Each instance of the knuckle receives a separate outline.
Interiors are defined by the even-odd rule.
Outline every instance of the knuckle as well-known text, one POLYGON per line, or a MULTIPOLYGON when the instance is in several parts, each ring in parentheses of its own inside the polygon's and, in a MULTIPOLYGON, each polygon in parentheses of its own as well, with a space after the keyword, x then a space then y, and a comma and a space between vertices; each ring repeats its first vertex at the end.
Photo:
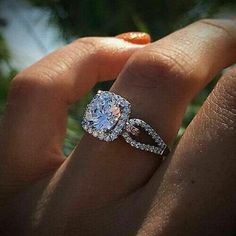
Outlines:
MULTIPOLYGON (((105 38, 97 37, 85 37, 79 39, 72 43, 69 47, 69 53, 71 58, 80 58, 80 60, 83 56, 84 61, 91 61, 94 67, 94 70, 96 70, 102 62, 105 59, 111 55, 112 47, 105 38)), ((67 56, 68 54, 68 49, 67 51, 67 56)))
POLYGON ((45 94, 50 97, 54 96, 60 97, 64 97, 71 83, 65 83, 64 75, 71 67, 76 66, 83 56, 84 63, 92 57, 94 61, 94 65, 96 65, 96 61, 97 51, 100 47, 99 45, 103 45, 105 47, 103 43, 95 37, 85 37, 77 40, 65 47, 57 50, 56 54, 52 54, 28 68, 19 73, 12 81, 9 95, 9 98, 19 98, 26 99, 40 95, 45 94))
POLYGON ((235 22, 233 20, 227 19, 202 19, 198 21, 197 22, 197 23, 202 24, 208 27, 210 27, 214 30, 220 31, 222 34, 226 35, 231 38, 235 40, 236 36, 236 29, 235 22))
POLYGON ((123 52, 127 50, 128 48, 132 48, 133 45, 127 42, 123 41, 119 39, 110 37, 111 38, 103 37, 85 37, 77 40, 73 43, 72 44, 72 49, 74 45, 74 43, 77 50, 85 52, 87 56, 91 55, 97 57, 95 58, 99 57, 99 59, 105 57, 113 56, 117 53, 123 52))
MULTIPOLYGON (((12 80, 10 88, 9 99, 31 99, 36 96, 40 93, 44 93, 50 89, 49 82, 44 79, 39 78, 38 75, 24 73, 24 72, 19 74, 12 80)), ((45 74, 44 77, 45 79, 45 74)))
POLYGON ((208 110, 213 110, 217 115, 218 119, 218 123, 222 125, 228 129, 229 130, 233 130, 235 133, 236 123, 236 69, 233 69, 222 77, 213 91, 211 95, 211 99, 208 102, 208 110))
POLYGON ((106 39, 108 38, 98 37, 85 37, 77 40, 71 44, 71 50, 76 52, 78 56, 78 54, 86 55, 86 57, 90 57, 91 58, 90 56, 97 58, 97 56, 100 56, 104 54, 106 55, 107 52, 110 52, 113 47, 111 43, 111 39, 109 40, 106 39))
POLYGON ((184 53, 174 49, 165 49, 160 47, 153 50, 149 49, 141 50, 133 55, 129 61, 128 65, 126 69, 130 77, 134 77, 135 84, 142 87, 153 87, 160 86, 170 87, 170 82, 174 86, 182 87, 184 89, 185 86, 186 90, 192 81, 188 79, 192 70, 192 65, 190 64, 188 59, 183 59, 187 57, 184 53))
POLYGON ((74 41, 71 45, 72 46, 72 50, 76 52, 90 54, 94 54, 95 50, 97 50, 98 46, 98 41, 99 41, 97 37, 84 37, 79 39, 78 39, 74 41))
POLYGON ((224 95, 223 99, 227 99, 227 103, 232 107, 235 109, 236 109, 236 68, 232 68, 234 69, 230 69, 228 72, 227 71, 219 82, 218 86, 219 94, 224 94, 224 95))

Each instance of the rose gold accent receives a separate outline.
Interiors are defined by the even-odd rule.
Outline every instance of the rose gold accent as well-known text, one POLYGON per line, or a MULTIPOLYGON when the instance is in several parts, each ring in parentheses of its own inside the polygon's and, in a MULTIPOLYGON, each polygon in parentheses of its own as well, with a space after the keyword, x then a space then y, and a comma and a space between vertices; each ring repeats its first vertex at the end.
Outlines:
POLYGON ((136 127, 128 123, 127 122, 125 129, 125 130, 135 136, 138 136, 140 134, 140 130, 136 127))
POLYGON ((111 106, 111 111, 113 115, 117 118, 119 118, 121 116, 121 112, 119 107, 113 106, 112 108, 111 106))

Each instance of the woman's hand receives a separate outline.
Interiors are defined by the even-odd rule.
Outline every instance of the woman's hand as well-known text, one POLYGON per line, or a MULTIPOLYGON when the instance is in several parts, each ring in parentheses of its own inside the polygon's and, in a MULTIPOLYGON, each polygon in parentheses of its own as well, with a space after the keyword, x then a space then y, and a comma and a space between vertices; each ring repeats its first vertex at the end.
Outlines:
POLYGON ((81 39, 53 53, 19 74, 13 81, 5 116, 2 124, 0 140, 0 184, 1 198, 0 229, 1 235, 165 235, 233 235, 236 231, 235 223, 236 215, 236 194, 235 190, 236 168, 236 69, 230 69, 221 79, 187 130, 177 147, 162 165, 155 155, 132 148, 121 139, 108 143, 100 141, 86 134, 72 154, 65 160, 60 149, 65 135, 67 112, 69 106, 92 88, 97 81, 113 79, 118 76, 111 90, 128 99, 132 105, 132 116, 141 118, 151 124, 168 144, 172 142, 179 128, 186 108, 191 100, 218 72, 236 62, 236 22, 232 20, 201 20, 145 47, 129 43, 121 39, 109 38, 93 38, 81 39))

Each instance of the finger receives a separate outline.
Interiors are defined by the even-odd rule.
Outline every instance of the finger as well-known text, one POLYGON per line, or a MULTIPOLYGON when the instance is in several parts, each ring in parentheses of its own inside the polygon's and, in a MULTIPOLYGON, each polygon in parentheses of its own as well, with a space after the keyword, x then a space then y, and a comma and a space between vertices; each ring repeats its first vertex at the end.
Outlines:
MULTIPOLYGON (((234 21, 222 20, 205 20, 193 24, 162 39, 142 49, 131 57, 127 63, 126 66, 112 88, 112 91, 117 93, 129 100, 132 105, 132 117, 137 117, 143 119, 154 127, 167 143, 170 143, 179 128, 185 110, 189 102, 198 91, 212 79, 215 74, 234 61, 236 56, 234 51, 236 32, 234 21)), ((69 181, 75 181, 79 192, 75 191, 73 194, 85 193, 81 202, 90 206, 103 203, 110 200, 118 199, 144 185, 152 175, 158 165, 158 158, 153 154, 141 151, 131 147, 120 138, 113 142, 102 142, 94 138, 89 135, 85 135, 80 144, 71 157, 65 164, 64 168, 70 173, 66 182, 69 187, 69 181), (89 190, 86 186, 97 186, 89 190)))
MULTIPOLYGON (((23 180, 30 180, 44 174, 58 166, 63 160, 63 156, 61 150, 66 128, 67 110, 69 105, 76 101, 93 87, 96 82, 103 80, 111 80, 115 78, 131 54, 142 46, 126 42, 130 39, 127 36, 126 41, 113 38, 88 38, 80 39, 57 51, 49 55, 22 72, 13 80, 4 121, 3 120, 0 140, 1 160, 1 175, 18 181, 23 180)), ((4 184, 5 178, 2 178, 4 184)))
MULTIPOLYGON (((216 87, 210 95, 199 112, 186 131, 177 148, 168 167, 167 171, 156 196, 158 196, 154 202, 155 207, 144 225, 151 236, 154 229, 158 235, 158 224, 161 224, 169 218, 168 223, 164 226, 163 235, 171 235, 175 232, 185 232, 180 235, 231 235, 235 234, 236 204, 235 182, 236 176, 236 144, 235 146, 236 137, 236 69, 234 68, 221 78, 216 87), (155 226, 152 230, 148 225, 155 226), (157 224, 152 224, 152 222, 160 222, 157 224)), ((151 190, 156 184, 155 178, 150 186, 150 193, 155 194, 151 190)))

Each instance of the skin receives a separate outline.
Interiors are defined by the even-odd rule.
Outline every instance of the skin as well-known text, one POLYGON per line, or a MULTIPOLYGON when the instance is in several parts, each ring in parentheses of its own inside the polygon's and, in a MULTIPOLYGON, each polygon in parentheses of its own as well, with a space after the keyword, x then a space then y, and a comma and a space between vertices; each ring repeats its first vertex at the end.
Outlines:
POLYGON ((83 38, 49 55, 20 73, 13 80, 5 116, 1 126, 0 145, 0 231, 1 235, 163 235, 234 235, 236 231, 236 194, 235 190, 236 168, 236 68, 228 69, 216 86, 190 125, 178 144, 163 163, 153 154, 134 149, 128 145, 120 138, 111 143, 102 142, 86 134, 70 156, 65 161, 61 149, 65 133, 68 106, 77 101, 99 81, 117 78, 111 90, 129 100, 132 105, 132 117, 140 118, 151 124, 168 144, 173 141, 180 126, 186 107, 194 96, 218 73, 236 62, 236 20, 212 20, 206 19, 192 24, 157 41, 149 44, 149 35, 133 37, 126 34, 117 38, 83 38))

